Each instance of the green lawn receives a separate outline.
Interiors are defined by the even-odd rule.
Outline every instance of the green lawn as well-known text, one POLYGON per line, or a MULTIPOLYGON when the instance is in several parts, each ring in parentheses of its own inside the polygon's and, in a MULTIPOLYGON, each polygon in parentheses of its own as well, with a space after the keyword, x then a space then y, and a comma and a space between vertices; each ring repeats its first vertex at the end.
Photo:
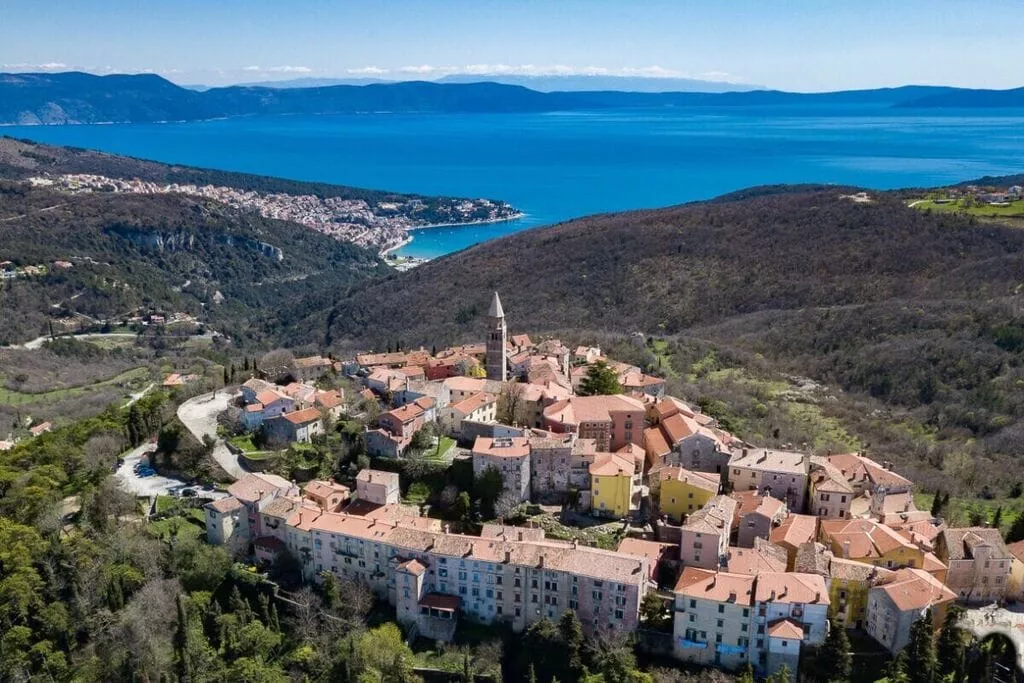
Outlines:
POLYGON ((102 387, 116 384, 127 383, 149 379, 149 369, 145 367, 139 367, 122 373, 106 380, 88 385, 37 393, 29 393, 21 392, 0 386, 0 403, 17 404, 25 404, 55 401, 82 395, 92 390, 102 387))
POLYGON ((254 453, 260 450, 256 446, 253 442, 251 435, 247 434, 236 436, 229 439, 229 442, 247 454, 254 453))
POLYGON ((961 212, 976 216, 999 217, 1024 217, 1024 200, 1014 201, 1005 206, 997 206, 986 204, 977 204, 966 208, 961 199, 950 203, 938 203, 934 200, 928 199, 915 204, 913 208, 948 213, 956 213, 961 212))
POLYGON ((179 516, 174 516, 166 519, 150 523, 147 527, 148 532, 154 536, 163 540, 169 540, 172 535, 178 538, 199 538, 204 534, 204 530, 202 526, 194 521, 194 518, 179 516))
POLYGON ((666 378, 677 378, 680 374, 673 368, 669 354, 669 345, 667 340, 661 339, 655 339, 650 346, 651 351, 653 352, 657 360, 657 368, 663 373, 666 378))
MULTIPOLYGON (((942 514, 951 527, 959 527, 968 526, 979 517, 984 526, 990 525, 997 509, 1002 508, 1000 527, 1001 531, 1005 534, 1017 516, 1024 513, 1024 497, 1015 499, 1005 498, 990 500, 978 498, 951 498, 948 507, 942 514)), ((922 510, 930 510, 934 495, 932 493, 914 493, 915 506, 922 510)))
POLYGON ((429 457, 443 458, 455 444, 455 440, 447 436, 441 436, 439 439, 439 445, 437 449, 429 452, 429 457))

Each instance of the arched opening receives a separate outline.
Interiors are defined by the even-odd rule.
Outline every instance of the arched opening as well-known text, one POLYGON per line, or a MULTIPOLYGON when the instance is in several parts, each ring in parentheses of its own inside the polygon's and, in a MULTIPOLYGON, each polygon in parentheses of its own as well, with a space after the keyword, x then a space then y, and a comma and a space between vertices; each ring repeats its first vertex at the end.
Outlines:
POLYGON ((1024 683, 1024 674, 1018 666, 1018 654, 1012 640, 1007 636, 1000 633, 992 633, 974 644, 967 652, 967 666, 968 680, 973 681, 999 683, 1024 683))

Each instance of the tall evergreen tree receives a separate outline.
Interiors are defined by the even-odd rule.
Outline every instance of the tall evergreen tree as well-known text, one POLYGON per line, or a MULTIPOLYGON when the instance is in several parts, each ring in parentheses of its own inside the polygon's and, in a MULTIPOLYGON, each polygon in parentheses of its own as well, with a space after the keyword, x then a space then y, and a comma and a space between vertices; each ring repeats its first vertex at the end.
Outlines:
POLYGON ((949 608, 940 631, 937 644, 937 678, 942 681, 947 681, 951 683, 959 683, 964 679, 965 665, 965 648, 962 631, 957 627, 957 622, 963 611, 959 606, 954 605, 949 608))
POLYGON ((818 677, 824 681, 848 681, 852 670, 852 655, 850 649, 850 643, 845 629, 832 621, 828 636, 818 655, 818 677))
POLYGON ((928 609, 922 617, 915 621, 910 630, 910 638, 905 650, 907 654, 908 667, 907 672, 910 683, 934 683, 936 666, 936 657, 932 616, 931 609, 928 609))
POLYGON ((909 683, 908 669, 909 665, 906 649, 899 651, 896 657, 891 660, 887 669, 886 676, 888 683, 909 683))
POLYGON ((176 663, 176 672, 180 683, 189 683, 192 678, 192 674, 189 650, 189 628, 187 606, 187 597, 183 594, 179 594, 177 598, 177 627, 174 640, 176 663))
POLYGON ((1006 542, 1011 543, 1024 540, 1024 513, 1020 513, 1014 520, 1008 530, 1005 538, 1006 542))
POLYGON ((622 392, 622 387, 614 370, 604 361, 598 361, 588 368, 586 376, 581 381, 578 393, 583 396, 596 395, 607 395, 618 394, 622 392))
POLYGON ((575 610, 567 610, 560 620, 558 625, 559 631, 565 647, 565 671, 562 675, 562 680, 569 682, 579 680, 583 673, 583 665, 582 652, 584 641, 582 625, 575 610))
POLYGON ((940 516, 943 501, 942 496, 942 492, 941 488, 936 491, 933 499, 930 510, 930 514, 932 517, 936 517, 940 516))

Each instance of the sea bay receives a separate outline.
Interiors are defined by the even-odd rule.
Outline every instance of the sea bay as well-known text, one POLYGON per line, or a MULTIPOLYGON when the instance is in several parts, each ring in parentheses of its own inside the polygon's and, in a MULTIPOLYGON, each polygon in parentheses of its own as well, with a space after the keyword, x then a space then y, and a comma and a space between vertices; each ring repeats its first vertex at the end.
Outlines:
POLYGON ((946 184, 983 176, 1024 172, 1024 110, 921 110, 860 106, 817 105, 800 107, 706 107, 541 114, 389 114, 253 117, 186 123, 6 127, 0 133, 53 144, 78 146, 169 162, 405 192, 502 199, 527 213, 522 219, 498 223, 417 230, 399 254, 431 258, 513 232, 593 213, 657 207, 707 198, 754 185, 782 183, 833 183, 879 189, 946 184))

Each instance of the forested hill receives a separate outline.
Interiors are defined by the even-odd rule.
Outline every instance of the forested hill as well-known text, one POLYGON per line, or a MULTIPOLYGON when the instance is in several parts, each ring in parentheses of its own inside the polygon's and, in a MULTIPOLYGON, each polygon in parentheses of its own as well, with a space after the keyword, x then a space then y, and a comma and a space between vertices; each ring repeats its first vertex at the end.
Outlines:
POLYGON ((407 344, 449 340, 467 331, 486 307, 490 290, 499 290, 516 329, 531 330, 570 328, 673 333, 754 313, 828 309, 884 303, 897 307, 935 301, 990 302, 1015 299, 1024 263, 1024 231, 949 215, 930 215, 906 208, 900 200, 878 193, 869 204, 846 199, 842 190, 819 188, 790 192, 768 187, 713 201, 664 209, 595 216, 478 245, 369 287, 356 299, 339 302, 330 335, 337 340, 349 335, 383 341, 401 334, 407 344))
POLYGON ((1024 90, 991 91, 932 86, 913 86, 827 93, 794 93, 774 91, 723 92, 539 92, 520 86, 495 83, 452 83, 410 82, 281 89, 246 86, 219 87, 201 92, 182 88, 156 75, 117 75, 103 76, 72 72, 64 73, 0 73, 0 124, 41 124, 184 121, 262 114, 314 114, 380 112, 535 112, 671 106, 765 106, 784 104, 869 104, 898 107, 1021 107, 1024 90))
POLYGON ((136 315, 182 313, 191 315, 233 338, 261 339, 265 320, 294 305, 313 291, 326 291, 342 297, 347 286, 363 279, 380 275, 387 269, 374 252, 333 239, 299 225, 236 211, 222 204, 176 195, 97 194, 71 195, 0 180, 0 262, 11 261, 16 267, 43 265, 48 272, 0 281, 0 344, 22 342, 61 327, 64 322, 99 320, 121 321, 136 315), (69 262, 71 267, 57 268, 57 261, 69 262))

